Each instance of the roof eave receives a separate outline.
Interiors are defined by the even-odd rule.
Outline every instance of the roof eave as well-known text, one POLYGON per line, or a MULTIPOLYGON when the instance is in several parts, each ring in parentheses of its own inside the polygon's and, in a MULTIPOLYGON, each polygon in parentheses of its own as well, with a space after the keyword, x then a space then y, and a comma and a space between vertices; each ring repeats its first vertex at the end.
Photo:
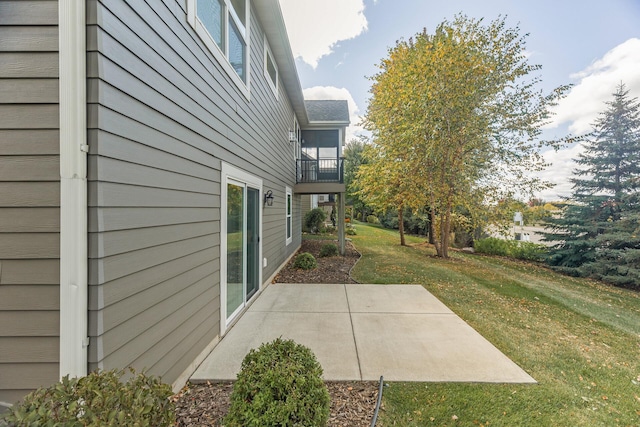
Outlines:
POLYGON ((278 72, 292 105, 300 126, 309 124, 308 116, 304 102, 304 98, 300 82, 294 57, 293 56, 284 20, 278 0, 261 0, 253 2, 253 6, 257 11, 275 60, 278 65, 278 72))

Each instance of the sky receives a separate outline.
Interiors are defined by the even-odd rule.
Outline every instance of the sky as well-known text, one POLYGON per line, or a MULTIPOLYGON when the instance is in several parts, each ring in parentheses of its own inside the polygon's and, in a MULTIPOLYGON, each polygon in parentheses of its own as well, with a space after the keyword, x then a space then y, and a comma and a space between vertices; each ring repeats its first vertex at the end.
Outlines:
MULTIPOLYGON (((528 34, 526 49, 530 63, 543 65, 539 73, 542 80, 541 89, 547 94, 560 85, 573 84, 572 89, 556 108, 552 123, 544 131, 544 138, 560 138, 569 134, 580 135, 592 130, 591 125, 612 97, 617 85, 624 82, 633 97, 640 97, 640 0, 369 0, 280 0, 281 6, 302 86, 306 99, 345 99, 349 102, 351 124, 347 132, 347 141, 364 131, 359 122, 367 109, 372 76, 378 72, 377 66, 399 39, 405 40, 425 29, 431 34, 443 20, 451 20, 459 13, 489 22, 504 15, 510 27, 519 27, 521 34, 528 34)), ((556 185, 538 195, 549 202, 571 194, 570 176, 575 165, 572 161, 583 149, 581 144, 573 144, 556 152, 552 150, 543 153, 550 167, 539 175, 556 185)))

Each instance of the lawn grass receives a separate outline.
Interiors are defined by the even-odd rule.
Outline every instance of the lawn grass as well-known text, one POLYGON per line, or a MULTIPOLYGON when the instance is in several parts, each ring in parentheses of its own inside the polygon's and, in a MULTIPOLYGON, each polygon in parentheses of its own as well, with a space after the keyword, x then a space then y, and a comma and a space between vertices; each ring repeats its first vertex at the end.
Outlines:
POLYGON ((408 237, 408 247, 400 247, 397 232, 363 224, 356 224, 358 235, 351 238, 363 256, 352 272, 354 278, 362 283, 421 284, 538 381, 538 385, 513 385, 442 383, 391 383, 385 390, 380 424, 386 426, 640 426, 640 294, 590 281, 562 276, 536 265, 498 258, 454 252, 450 260, 435 259, 433 250, 422 238, 408 237))

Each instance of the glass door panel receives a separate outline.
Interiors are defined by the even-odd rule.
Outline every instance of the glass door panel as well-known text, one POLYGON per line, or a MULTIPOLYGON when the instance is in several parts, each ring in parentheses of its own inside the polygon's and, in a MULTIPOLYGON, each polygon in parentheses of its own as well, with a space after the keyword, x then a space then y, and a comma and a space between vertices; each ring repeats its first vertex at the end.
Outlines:
POLYGON ((260 249, 259 223, 260 205, 260 190, 249 187, 247 189, 247 211, 246 215, 247 231, 246 264, 246 287, 245 300, 248 301, 253 294, 259 289, 260 249))
POLYGON ((226 307, 227 319, 231 318, 235 313, 244 303, 244 270, 245 260, 244 241, 245 243, 244 186, 228 183, 227 186, 227 250, 226 248, 227 262, 226 293, 226 307))

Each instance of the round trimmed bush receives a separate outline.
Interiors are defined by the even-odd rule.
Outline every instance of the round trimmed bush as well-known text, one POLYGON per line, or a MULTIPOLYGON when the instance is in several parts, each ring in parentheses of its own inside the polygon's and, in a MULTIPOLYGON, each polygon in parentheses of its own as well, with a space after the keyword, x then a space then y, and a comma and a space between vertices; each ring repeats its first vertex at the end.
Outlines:
POLYGON ((333 243, 327 243, 322 246, 319 255, 321 257, 327 257, 336 256, 339 254, 337 245, 333 243))
POLYGON ((224 424, 229 427, 274 426, 325 426, 329 417, 330 399, 327 388, 322 379, 322 369, 311 350, 290 340, 279 338, 272 342, 261 345, 257 350, 253 349, 245 356, 231 395, 231 405, 224 424))
POLYGON ((317 266, 317 262, 315 258, 311 253, 307 252, 303 252, 296 256, 294 263, 294 267, 297 268, 307 270, 315 269, 317 266))

